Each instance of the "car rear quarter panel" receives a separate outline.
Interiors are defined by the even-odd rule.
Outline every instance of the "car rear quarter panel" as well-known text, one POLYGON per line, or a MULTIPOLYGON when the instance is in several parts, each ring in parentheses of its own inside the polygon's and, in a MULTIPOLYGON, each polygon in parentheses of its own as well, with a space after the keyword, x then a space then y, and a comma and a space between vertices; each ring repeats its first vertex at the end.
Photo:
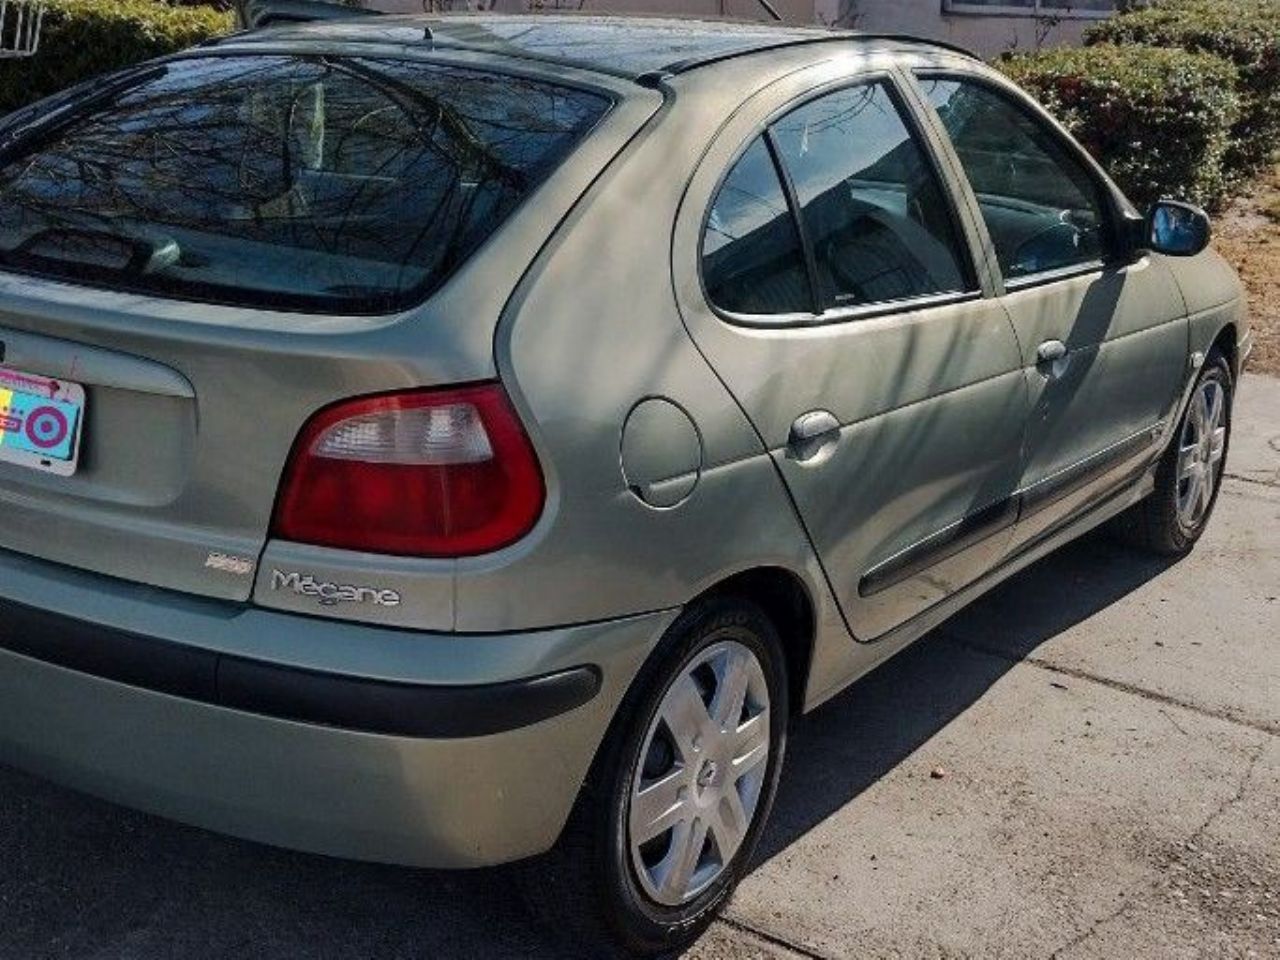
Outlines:
POLYGON ((486 631, 517 624, 527 628, 586 621, 681 605, 735 573, 764 566, 786 569, 800 579, 814 604, 819 635, 849 642, 820 568, 779 477, 754 428, 689 338, 675 302, 670 270, 672 224, 689 176, 736 93, 719 104, 669 104, 600 178, 539 257, 508 306, 496 342, 497 366, 514 401, 528 423, 547 475, 548 505, 538 529, 529 539, 501 554, 459 562, 456 599, 459 631, 486 631), (675 508, 648 507, 628 489, 620 460, 623 425, 637 404, 652 397, 669 400, 688 414, 700 435, 701 459, 692 493, 675 508))

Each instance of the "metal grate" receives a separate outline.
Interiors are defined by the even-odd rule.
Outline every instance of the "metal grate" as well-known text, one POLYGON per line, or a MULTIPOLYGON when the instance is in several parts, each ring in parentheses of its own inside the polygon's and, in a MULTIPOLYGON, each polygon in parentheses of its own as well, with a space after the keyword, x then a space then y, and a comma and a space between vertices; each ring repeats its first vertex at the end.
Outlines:
POLYGON ((46 6, 44 0, 0 0, 0 59, 20 58, 33 56, 38 50, 41 29, 46 6))

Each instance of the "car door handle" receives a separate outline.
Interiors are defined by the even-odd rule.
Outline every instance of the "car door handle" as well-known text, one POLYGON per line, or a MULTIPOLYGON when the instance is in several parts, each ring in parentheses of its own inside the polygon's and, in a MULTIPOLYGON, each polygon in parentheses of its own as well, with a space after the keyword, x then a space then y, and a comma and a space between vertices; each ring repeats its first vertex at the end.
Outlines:
POLYGON ((1052 364, 1067 357, 1068 349, 1065 343, 1060 340, 1055 339, 1046 341, 1040 345, 1037 351, 1037 365, 1052 364))
POLYGON ((797 418, 791 426, 787 447, 787 457, 798 462, 811 462, 828 452, 839 442, 841 427, 839 420, 827 410, 818 410, 806 413, 797 418))

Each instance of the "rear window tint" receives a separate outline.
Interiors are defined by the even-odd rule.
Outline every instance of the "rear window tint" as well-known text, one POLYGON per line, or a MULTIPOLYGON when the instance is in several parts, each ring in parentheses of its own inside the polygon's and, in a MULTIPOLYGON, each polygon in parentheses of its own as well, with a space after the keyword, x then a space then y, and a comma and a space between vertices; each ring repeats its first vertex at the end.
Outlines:
POLYGON ((703 240, 703 277, 709 300, 723 310, 739 314, 766 315, 812 312, 815 304, 798 229, 771 154, 763 139, 756 139, 728 175, 710 211, 703 240))
POLYGON ((406 308, 436 290, 559 164, 611 106, 604 96, 537 80, 413 61, 287 56, 215 56, 178 60, 88 96, 81 110, 29 133, 0 160, 0 264, 7 269, 186 299, 319 312, 377 313, 406 308))

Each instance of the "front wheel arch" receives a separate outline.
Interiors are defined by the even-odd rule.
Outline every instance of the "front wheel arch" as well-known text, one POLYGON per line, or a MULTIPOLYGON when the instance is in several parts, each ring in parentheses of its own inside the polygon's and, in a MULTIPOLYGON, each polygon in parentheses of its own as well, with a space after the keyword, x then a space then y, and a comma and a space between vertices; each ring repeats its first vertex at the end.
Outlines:
POLYGON ((1237 380, 1243 372, 1239 365, 1239 350, 1238 331, 1235 322, 1228 322, 1217 334, 1209 350, 1209 355, 1216 350, 1224 356, 1232 373, 1233 380, 1237 380))

